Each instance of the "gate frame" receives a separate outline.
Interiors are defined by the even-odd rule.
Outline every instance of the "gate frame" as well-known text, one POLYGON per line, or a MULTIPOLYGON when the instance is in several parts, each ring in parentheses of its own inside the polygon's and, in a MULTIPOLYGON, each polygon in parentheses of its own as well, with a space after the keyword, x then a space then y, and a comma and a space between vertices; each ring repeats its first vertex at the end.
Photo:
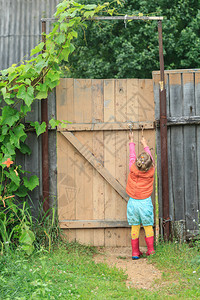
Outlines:
MULTIPOLYGON (((161 167, 162 189, 162 201, 163 213, 162 211, 163 223, 162 222, 163 231, 162 232, 165 240, 169 240, 170 234, 170 227, 169 206, 169 190, 168 167, 167 137, 167 121, 166 98, 166 93, 164 73, 164 60, 163 49, 162 26, 163 16, 158 17, 136 16, 131 16, 125 15, 124 17, 120 16, 116 16, 94 17, 88 20, 124 20, 125 28, 127 20, 158 20, 158 31, 159 51, 160 73, 159 91, 160 105, 160 120, 161 160, 161 167)), ((49 157, 44 154, 46 150, 44 149, 48 149, 48 128, 42 136, 42 153, 45 155, 42 155, 42 190, 44 202, 45 203, 44 207, 45 213, 49 205, 49 176, 46 176, 49 169, 48 160, 44 157, 49 157)), ((46 22, 55 21, 57 18, 41 18, 42 26, 42 33, 43 41, 46 42, 45 38, 46 34, 46 22)), ((42 108, 42 122, 47 122, 46 116, 48 115, 48 98, 42 100, 43 103, 42 108)))

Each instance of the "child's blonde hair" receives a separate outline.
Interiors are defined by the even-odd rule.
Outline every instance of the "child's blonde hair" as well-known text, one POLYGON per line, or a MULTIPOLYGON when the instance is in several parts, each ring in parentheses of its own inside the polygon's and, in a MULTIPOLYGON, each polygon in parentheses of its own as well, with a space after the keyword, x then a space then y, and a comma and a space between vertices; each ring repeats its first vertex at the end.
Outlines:
POLYGON ((147 171, 152 167, 153 163, 151 156, 146 152, 143 152, 137 157, 136 162, 136 166, 138 169, 138 170, 146 172, 147 171))

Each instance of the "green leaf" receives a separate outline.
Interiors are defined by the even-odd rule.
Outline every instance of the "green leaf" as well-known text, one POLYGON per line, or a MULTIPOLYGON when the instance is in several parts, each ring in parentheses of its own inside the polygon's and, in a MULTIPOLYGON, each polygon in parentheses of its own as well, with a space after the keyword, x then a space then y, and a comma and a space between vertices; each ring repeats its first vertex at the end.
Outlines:
POLYGON ((18 190, 19 186, 20 185, 17 185, 13 182, 15 181, 11 181, 8 187, 9 193, 12 194, 16 192, 18 190))
POLYGON ((88 11, 84 13, 84 17, 88 18, 91 17, 92 18, 94 16, 95 12, 93 11, 88 11))
POLYGON ((25 104, 28 106, 30 106, 32 103, 34 99, 34 88, 31 86, 30 86, 26 89, 27 88, 23 85, 22 84, 19 88, 17 95, 17 98, 20 99, 24 100, 25 104))
POLYGON ((15 195, 19 197, 23 197, 27 196, 28 192, 28 190, 24 185, 20 185, 20 186, 16 192, 15 191, 15 195))
POLYGON ((34 234, 31 230, 26 228, 25 230, 22 230, 22 233, 19 239, 20 243, 27 244, 31 244, 33 243, 35 239, 35 235, 34 234))
POLYGON ((15 155, 15 146, 9 142, 6 142, 6 144, 4 140, 4 143, 1 147, 2 152, 5 154, 5 158, 8 158, 15 155))
POLYGON ((12 180, 15 184, 16 185, 19 187, 20 183, 20 177, 16 175, 17 174, 13 171, 15 170, 9 169, 9 172, 7 172, 7 177, 12 180))
POLYGON ((15 69, 14 65, 10 67, 7 69, 7 71, 9 74, 13 74, 14 71, 15 73, 15 69))
POLYGON ((48 75, 46 76, 51 79, 52 83, 54 81, 58 81, 60 78, 60 73, 58 72, 54 72, 50 71, 48 75))
POLYGON ((9 106, 4 106, 2 110, 2 118, 1 123, 2 125, 6 124, 10 126, 10 127, 14 125, 13 124, 17 121, 18 121, 20 116, 18 111, 13 108, 9 106))
POLYGON ((26 253, 27 255, 31 255, 33 253, 34 249, 35 249, 33 245, 26 244, 22 244, 21 247, 26 253))
POLYGON ((0 136, 0 143, 4 141, 5 136, 1 135, 0 136))
POLYGON ((26 106, 22 105, 21 104, 20 109, 21 113, 24 115, 26 115, 28 111, 29 113, 31 110, 31 106, 28 106, 24 105, 26 106))
POLYGON ((68 48, 64 48, 61 53, 61 60, 68 62, 68 56, 69 58, 70 51, 69 46, 68 48))
POLYGON ((8 70, 6 69, 5 69, 1 71, 2 76, 6 76, 8 74, 8 70))
POLYGON ((41 42, 41 43, 37 45, 34 49, 31 50, 31 56, 42 51, 44 47, 44 42, 41 42))
POLYGON ((21 147, 19 145, 19 141, 18 137, 16 137, 14 133, 10 130, 9 132, 10 136, 10 143, 16 147, 17 148, 21 147))
POLYGON ((63 22, 65 18, 66 19, 67 17, 71 17, 70 13, 66 11, 64 12, 62 12, 59 17, 59 23, 63 22))
POLYGON ((71 53, 75 50, 75 46, 71 43, 70 42, 69 49, 71 53))
POLYGON ((35 234, 30 230, 28 226, 23 226, 26 228, 22 229, 22 230, 21 234, 19 238, 19 241, 23 250, 29 255, 34 251, 34 246, 32 245, 35 239, 35 234))
POLYGON ((69 28, 68 23, 64 22, 62 22, 60 26, 60 30, 66 32, 67 32, 68 28, 69 28))
POLYGON ((6 135, 9 129, 10 128, 6 125, 3 125, 2 128, 2 135, 6 135))
POLYGON ((41 91, 36 95, 36 99, 41 100, 42 99, 46 99, 48 95, 47 91, 41 91))
POLYGON ((31 149, 27 146, 29 145, 25 145, 27 144, 21 142, 20 144, 20 148, 19 149, 21 153, 30 155, 31 153, 31 149))
POLYGON ((3 87, 1 90, 3 97, 4 101, 9 105, 13 104, 14 102, 15 101, 9 98, 11 97, 10 93, 7 93, 7 91, 6 87, 3 87))
POLYGON ((55 42, 56 40, 56 43, 60 45, 65 42, 66 38, 66 36, 63 32, 62 34, 58 34, 60 35, 56 38, 55 42))
POLYGON ((23 177, 24 185, 26 187, 30 190, 32 191, 36 186, 39 186, 39 180, 37 176, 35 175, 32 176, 28 179, 27 177, 23 177))
POLYGON ((48 61, 46 61, 42 59, 35 65, 34 69, 36 72, 36 73, 40 74, 43 69, 48 66, 48 61))
POLYGON ((20 141, 24 142, 27 136, 24 130, 24 126, 23 124, 19 124, 18 126, 13 129, 13 131, 10 130, 11 139, 11 143, 12 143, 18 148, 20 148, 20 141))
POLYGON ((56 120, 52 118, 49 122, 49 124, 50 124, 52 128, 54 128, 62 123, 61 121, 57 120, 56 120))
POLYGON ((84 8, 86 10, 93 10, 98 6, 94 4, 88 4, 90 5, 85 5, 84 8))
POLYGON ((25 73, 29 71, 29 70, 33 68, 32 64, 29 64, 29 63, 24 66, 24 71, 25 73))
POLYGON ((19 76, 19 75, 16 71, 15 69, 15 72, 14 72, 10 74, 9 74, 8 78, 9 82, 12 82, 15 78, 19 76))
POLYGON ((40 125, 38 121, 34 122, 32 122, 30 123, 32 127, 33 126, 35 128, 37 136, 38 136, 46 131, 46 124, 45 122, 41 122, 43 123, 41 124, 40 125))

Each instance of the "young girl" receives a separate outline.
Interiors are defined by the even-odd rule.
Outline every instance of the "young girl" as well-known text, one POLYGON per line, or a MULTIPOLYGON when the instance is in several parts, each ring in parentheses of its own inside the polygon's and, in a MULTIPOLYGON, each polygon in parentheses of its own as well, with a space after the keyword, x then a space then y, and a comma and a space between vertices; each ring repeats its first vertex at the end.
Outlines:
POLYGON ((141 143, 144 147, 144 151, 136 159, 135 148, 135 144, 133 141, 133 135, 132 131, 129 135, 130 144, 129 145, 130 152, 129 167, 130 173, 129 173, 126 191, 130 198, 128 202, 127 209, 127 217, 129 225, 131 225, 131 233, 132 255, 132 259, 139 259, 142 254, 139 249, 139 239, 140 225, 142 224, 144 228, 145 232, 145 239, 148 249, 145 255, 149 255, 155 253, 154 248, 154 233, 153 228, 154 220, 153 207, 151 199, 151 196, 153 189, 154 174, 155 170, 153 166, 153 159, 149 148, 144 137, 141 139, 141 143))

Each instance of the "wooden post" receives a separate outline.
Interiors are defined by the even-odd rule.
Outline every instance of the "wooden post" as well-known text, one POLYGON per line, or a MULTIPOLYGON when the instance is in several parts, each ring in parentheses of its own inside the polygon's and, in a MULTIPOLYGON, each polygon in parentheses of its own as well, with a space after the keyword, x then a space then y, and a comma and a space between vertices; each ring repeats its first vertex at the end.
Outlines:
POLYGON ((160 128, 161 150, 161 162, 162 184, 162 192, 163 214, 163 229, 164 239, 169 240, 170 232, 170 227, 169 204, 169 192, 168 169, 168 162, 167 139, 167 122, 166 99, 166 94, 164 74, 164 59, 163 54, 162 31, 162 21, 158 21, 159 46, 160 73, 159 91, 160 101, 160 128))
MULTIPOLYGON (((48 158, 49 160, 48 143, 48 98, 41 100, 41 118, 43 123, 44 121, 47 125, 46 130, 42 135, 42 186, 43 202, 43 206, 44 212, 47 212, 49 208, 49 165, 48 158)), ((42 40, 45 44, 44 48, 43 49, 43 53, 46 49, 46 21, 42 21, 42 40)))

